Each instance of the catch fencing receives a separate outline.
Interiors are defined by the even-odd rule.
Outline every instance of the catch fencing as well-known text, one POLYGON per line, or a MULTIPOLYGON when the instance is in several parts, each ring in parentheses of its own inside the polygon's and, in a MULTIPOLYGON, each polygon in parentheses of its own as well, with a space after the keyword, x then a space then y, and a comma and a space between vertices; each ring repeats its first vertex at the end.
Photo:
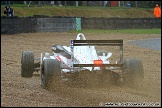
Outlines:
POLYGON ((38 6, 48 6, 52 5, 59 6, 87 6, 91 7, 89 6, 104 7, 129 7, 144 8, 154 8, 156 3, 158 3, 161 7, 161 1, 1 1, 1 4, 6 5, 20 4, 24 4, 24 6, 30 6, 28 7, 38 6))

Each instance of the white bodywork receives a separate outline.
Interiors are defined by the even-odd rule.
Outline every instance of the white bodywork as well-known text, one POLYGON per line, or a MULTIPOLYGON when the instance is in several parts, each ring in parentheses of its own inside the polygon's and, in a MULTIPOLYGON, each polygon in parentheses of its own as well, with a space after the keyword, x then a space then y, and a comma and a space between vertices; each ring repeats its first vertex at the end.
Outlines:
MULTIPOLYGON (((112 53, 110 52, 106 54, 104 52, 102 56, 98 56, 96 51, 95 46, 74 46, 73 50, 74 58, 74 62, 72 62, 72 59, 68 59, 60 54, 54 53, 53 51, 54 55, 52 56, 51 57, 49 53, 45 53, 45 56, 43 58, 41 57, 42 60, 41 61, 45 59, 59 59, 57 60, 61 61, 62 65, 62 71, 64 72, 68 72, 80 70, 84 70, 86 69, 90 71, 95 70, 100 70, 100 67, 86 67, 78 68, 80 67, 71 68, 73 64, 93 64, 94 62, 94 60, 102 60, 103 64, 110 64, 109 59, 112 55, 112 53)), ((79 33, 76 38, 76 40, 81 40, 81 38, 84 40, 86 40, 85 36, 81 33, 79 33)), ((71 52, 71 50, 70 46, 63 46, 67 51, 71 52)), ((42 62, 41 63, 42 65, 42 62)))

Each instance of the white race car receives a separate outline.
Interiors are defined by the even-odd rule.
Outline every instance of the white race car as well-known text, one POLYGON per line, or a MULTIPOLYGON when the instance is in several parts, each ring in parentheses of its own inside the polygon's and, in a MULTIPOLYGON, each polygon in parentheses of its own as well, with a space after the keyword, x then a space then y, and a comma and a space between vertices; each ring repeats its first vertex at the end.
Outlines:
POLYGON ((68 76, 73 74, 80 73, 83 71, 87 70, 87 72, 94 73, 100 72, 104 70, 103 74, 104 73, 106 72, 108 73, 112 73, 113 78, 114 76, 117 83, 136 82, 136 78, 140 78, 142 79, 144 75, 142 63, 140 59, 126 59, 123 63, 123 40, 86 40, 86 37, 81 33, 79 33, 76 38, 76 40, 71 40, 70 42, 70 46, 62 46, 58 44, 53 45, 52 48, 53 55, 50 55, 50 54, 46 52, 44 56, 43 56, 42 52, 38 63, 34 63, 34 52, 32 51, 26 50, 22 52, 21 65, 21 76, 24 77, 32 77, 34 72, 36 71, 40 71, 41 73, 41 86, 46 89, 52 83, 50 82, 52 78, 56 79, 58 78, 62 80, 63 79, 68 79, 68 76), (120 56, 120 60, 115 63, 116 64, 111 64, 109 60, 111 59, 112 53, 111 52, 101 51, 96 51, 96 46, 119 46, 120 56))

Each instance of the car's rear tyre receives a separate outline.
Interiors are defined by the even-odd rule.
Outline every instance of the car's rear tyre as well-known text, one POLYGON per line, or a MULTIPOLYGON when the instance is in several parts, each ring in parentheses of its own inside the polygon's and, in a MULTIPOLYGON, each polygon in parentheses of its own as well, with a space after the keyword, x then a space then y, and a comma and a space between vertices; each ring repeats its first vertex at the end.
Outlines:
POLYGON ((143 64, 142 63, 140 59, 126 59, 124 64, 125 66, 126 75, 125 80, 124 80, 127 85, 131 87, 140 87, 138 86, 142 85, 143 80, 144 76, 143 64))
POLYGON ((24 51, 22 52, 21 65, 21 76, 24 77, 32 77, 33 76, 34 68, 34 52, 32 51, 24 51))
POLYGON ((56 59, 46 59, 43 61, 43 65, 42 69, 43 67, 41 74, 41 86, 45 89, 49 89, 54 83, 58 83, 57 82, 61 77, 61 72, 60 61, 59 61, 56 59))

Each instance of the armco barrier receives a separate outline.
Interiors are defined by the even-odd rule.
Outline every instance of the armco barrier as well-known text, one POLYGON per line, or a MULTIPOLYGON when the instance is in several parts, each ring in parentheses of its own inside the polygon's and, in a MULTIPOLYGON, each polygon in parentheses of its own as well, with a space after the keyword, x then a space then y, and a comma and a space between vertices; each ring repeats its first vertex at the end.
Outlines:
POLYGON ((47 17, 26 17, 22 18, 16 17, 1 17, 1 34, 9 34, 22 33, 41 32, 65 32, 71 30, 98 29, 103 30, 122 29, 146 29, 157 28, 161 28, 161 19, 149 18, 88 18, 64 17, 49 17, 45 16, 47 17))

